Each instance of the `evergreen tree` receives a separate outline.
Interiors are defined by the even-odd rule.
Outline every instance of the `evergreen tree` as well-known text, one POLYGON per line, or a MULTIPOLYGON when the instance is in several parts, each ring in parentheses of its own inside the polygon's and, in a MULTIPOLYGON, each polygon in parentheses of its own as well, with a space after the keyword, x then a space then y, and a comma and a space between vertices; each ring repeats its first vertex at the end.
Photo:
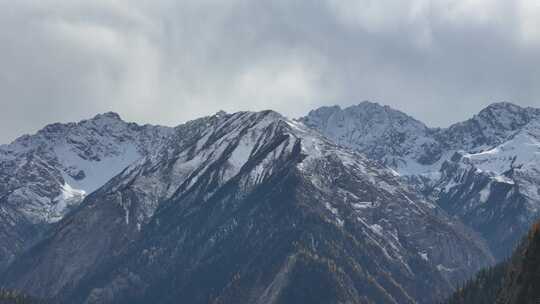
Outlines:
POLYGON ((40 301, 38 301, 32 298, 15 291, 3 289, 0 289, 0 304, 45 304, 44 302, 40 301))

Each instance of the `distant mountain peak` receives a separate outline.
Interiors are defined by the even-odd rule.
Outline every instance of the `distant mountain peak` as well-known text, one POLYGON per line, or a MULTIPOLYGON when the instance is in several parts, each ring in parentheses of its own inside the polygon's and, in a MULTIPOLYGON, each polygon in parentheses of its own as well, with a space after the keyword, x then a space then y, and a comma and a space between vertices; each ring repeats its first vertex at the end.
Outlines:
POLYGON ((448 146, 453 149, 460 149, 471 150, 485 149, 501 143, 527 124, 533 120, 540 119, 540 109, 534 108, 524 108, 509 102, 498 102, 490 105, 485 108, 468 120, 454 124, 448 128, 441 131, 441 139, 445 141, 448 146))
POLYGON ((406 114, 398 110, 394 109, 389 106, 366 100, 365 100, 358 103, 343 107, 339 105, 326 106, 322 106, 309 112, 308 117, 317 115, 322 116, 327 116, 337 112, 346 112, 367 111, 383 113, 384 112, 396 112, 401 114, 406 115, 406 114))
POLYGON ((383 105, 377 102, 366 100, 364 100, 357 104, 346 107, 345 109, 350 108, 364 108, 383 109, 390 109, 395 110, 393 109, 387 105, 383 105))
POLYGON ((122 118, 121 117, 117 112, 109 111, 110 112, 106 112, 98 114, 95 116, 94 116, 93 120, 106 119, 121 120, 122 122, 122 118))
MULTIPOLYGON (((489 105, 480 111, 475 117, 475 118, 491 120, 492 121, 499 121, 502 123, 506 122, 510 124, 517 120, 523 120, 527 119, 530 113, 529 113, 528 109, 524 108, 512 103, 508 102, 497 102, 489 105)), ((536 111, 532 111, 533 113, 536 111)))
POLYGON ((503 101, 499 102, 495 102, 490 104, 482 110, 506 109, 516 109, 514 110, 522 109, 520 110, 525 109, 520 106, 511 102, 506 101, 503 101))
POLYGON ((94 128, 95 126, 102 127, 120 128, 122 129, 126 128, 130 124, 123 120, 118 113, 112 112, 105 112, 94 116, 93 118, 82 120, 78 122, 74 122, 62 123, 58 122, 49 124, 37 131, 37 134, 24 135, 15 140, 14 143, 27 145, 29 140, 34 141, 41 136, 47 139, 60 139, 64 137, 69 133, 75 130, 83 128, 87 128, 90 123, 94 128))
POLYGON ((369 101, 364 101, 358 104, 342 108, 338 106, 324 107, 311 111, 307 116, 299 119, 308 126, 318 130, 341 145, 356 149, 374 159, 380 160, 393 168, 400 169, 408 166, 412 159, 422 163, 430 164, 437 160, 439 149, 435 140, 431 138, 431 131, 425 124, 398 110, 369 101))
POLYGON ((214 116, 219 117, 229 114, 227 112, 223 110, 220 110, 214 114, 214 116))

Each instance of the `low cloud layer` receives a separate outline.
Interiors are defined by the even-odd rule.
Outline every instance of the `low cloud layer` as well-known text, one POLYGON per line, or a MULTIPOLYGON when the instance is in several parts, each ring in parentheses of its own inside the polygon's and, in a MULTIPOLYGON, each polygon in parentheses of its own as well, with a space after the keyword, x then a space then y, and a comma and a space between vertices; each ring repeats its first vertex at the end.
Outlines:
POLYGON ((58 121, 72 121, 90 117, 99 112, 118 111, 126 120, 173 125, 223 109, 227 111, 273 109, 292 117, 299 116, 318 106, 337 104, 345 106, 365 100, 372 100, 398 108, 433 126, 443 126, 470 116, 491 102, 509 101, 526 106, 540 106, 540 2, 533 0, 500 1, 476 0, 356 0, 263 1, 223 0, 93 0, 23 0, 0 3, 0 142, 7 142, 24 133, 33 132, 47 123, 58 121))

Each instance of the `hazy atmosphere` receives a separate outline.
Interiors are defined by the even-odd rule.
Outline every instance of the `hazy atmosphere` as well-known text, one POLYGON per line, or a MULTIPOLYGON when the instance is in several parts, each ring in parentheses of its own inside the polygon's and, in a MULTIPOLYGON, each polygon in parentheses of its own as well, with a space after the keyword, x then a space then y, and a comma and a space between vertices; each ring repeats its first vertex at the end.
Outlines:
POLYGON ((365 100, 375 101, 401 109, 433 126, 442 126, 466 118, 491 102, 507 101, 526 106, 540 106, 540 3, 534 0, 500 1, 479 0, 401 1, 376 0, 342 1, 335 0, 297 1, 188 0, 116 1, 39 0, 35 1, 1 1, 0 6, 0 122, 0 142, 5 143, 24 133, 33 132, 47 123, 58 121, 75 121, 106 111, 117 111, 128 121, 172 125, 223 109, 227 111, 273 109, 291 117, 297 117, 318 106, 337 104, 345 106, 365 100))

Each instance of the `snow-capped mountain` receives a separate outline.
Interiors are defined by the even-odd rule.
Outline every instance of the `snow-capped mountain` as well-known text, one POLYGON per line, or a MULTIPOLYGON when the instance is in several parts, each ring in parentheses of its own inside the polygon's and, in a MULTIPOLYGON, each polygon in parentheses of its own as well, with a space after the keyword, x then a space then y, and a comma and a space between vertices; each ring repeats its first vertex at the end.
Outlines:
POLYGON ((178 127, 156 151, 134 163, 85 199, 77 210, 68 214, 48 232, 42 241, 16 260, 2 276, 0 283, 44 298, 53 297, 71 303, 175 303, 180 299, 187 303, 396 303, 431 303, 450 292, 453 286, 493 260, 486 247, 467 228, 451 219, 437 206, 412 193, 395 172, 353 150, 337 145, 301 123, 289 120, 272 111, 257 112, 221 113, 189 122, 178 127))
POLYGON ((487 239, 492 250, 498 258, 503 258, 509 254, 517 241, 539 215, 540 197, 537 184, 540 179, 540 165, 538 145, 538 135, 540 131, 540 109, 524 108, 506 102, 492 104, 470 119, 443 129, 431 129, 403 113, 374 103, 365 102, 358 105, 343 109, 337 107, 316 109, 300 120, 343 145, 364 152, 370 157, 393 167, 403 178, 431 201, 435 201, 452 215, 456 215, 487 239))
POLYGON ((474 151, 485 150, 502 143, 519 130, 530 122, 540 120, 540 108, 523 108, 514 104, 505 102, 491 104, 469 120, 455 124, 446 129, 439 130, 439 141, 444 143, 445 147, 456 150, 474 151))
POLYGON ((148 154, 155 146, 160 144, 172 132, 172 128, 147 125, 143 126, 124 122, 116 113, 106 113, 78 123, 50 124, 35 134, 22 136, 10 144, 0 146, 0 268, 41 233, 47 225, 57 222, 70 210, 77 206, 86 195, 97 189, 132 163, 148 154))
POLYGON ((299 119, 308 126, 318 130, 323 134, 341 145, 358 150, 370 158, 378 160, 400 172, 412 173, 423 172, 430 169, 432 164, 439 160, 443 151, 440 143, 435 138, 435 130, 431 130, 421 122, 399 111, 393 109, 388 106, 382 106, 376 103, 366 101, 343 109, 338 106, 330 107, 324 107, 311 111, 306 117, 299 119))
POLYGON ((434 185, 432 194, 437 196, 441 206, 453 214, 457 214, 468 224, 482 233, 491 244, 495 254, 500 257, 506 257, 525 233, 532 222, 536 221, 540 216, 540 119, 531 121, 500 144, 476 153, 457 153, 441 167, 441 177, 434 185))

